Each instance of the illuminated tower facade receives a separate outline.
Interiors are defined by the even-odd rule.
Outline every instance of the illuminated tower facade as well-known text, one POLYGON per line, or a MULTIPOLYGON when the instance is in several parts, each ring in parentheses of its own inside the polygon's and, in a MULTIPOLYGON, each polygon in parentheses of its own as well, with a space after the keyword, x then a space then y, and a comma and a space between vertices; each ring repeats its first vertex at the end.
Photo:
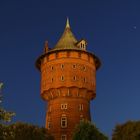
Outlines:
POLYGON ((48 102, 47 106, 46 115, 46 127, 53 136, 54 134, 55 140, 72 140, 72 134, 75 127, 80 121, 80 120, 85 119, 90 121, 91 117, 90 116, 90 101, 95 98, 96 94, 95 89, 96 91, 96 71, 100 66, 100 61, 97 56, 90 52, 86 51, 87 42, 84 38, 79 41, 75 38, 71 30, 68 19, 67 20, 66 27, 61 37, 53 49, 49 49, 47 41, 45 44, 44 53, 37 59, 36 64, 37 68, 41 71, 41 95, 44 100, 48 102))

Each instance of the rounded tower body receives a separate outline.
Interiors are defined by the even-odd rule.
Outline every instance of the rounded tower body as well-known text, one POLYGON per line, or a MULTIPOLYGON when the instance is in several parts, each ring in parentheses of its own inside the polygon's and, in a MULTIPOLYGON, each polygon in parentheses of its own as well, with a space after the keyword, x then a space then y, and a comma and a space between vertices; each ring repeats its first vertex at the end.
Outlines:
POLYGON ((44 53, 37 59, 36 64, 37 68, 41 71, 41 95, 44 100, 48 102, 47 106, 46 115, 46 127, 55 138, 55 140, 72 140, 72 134, 75 127, 80 121, 80 120, 85 119, 90 121, 90 101, 95 98, 96 94, 95 89, 96 91, 96 71, 100 66, 100 60, 92 53, 86 51, 86 47, 87 43, 84 39, 77 41, 71 31, 68 20, 67 21, 66 27, 62 36, 54 48, 54 49, 49 50, 47 45, 49 44, 45 43, 45 49, 44 53))

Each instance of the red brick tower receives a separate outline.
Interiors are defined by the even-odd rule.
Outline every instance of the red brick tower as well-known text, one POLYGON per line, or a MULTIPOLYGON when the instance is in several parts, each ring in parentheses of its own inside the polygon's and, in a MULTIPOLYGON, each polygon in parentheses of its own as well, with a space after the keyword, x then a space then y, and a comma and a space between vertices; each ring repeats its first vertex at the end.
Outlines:
POLYGON ((48 102, 46 116, 46 127, 54 136, 56 140, 72 140, 72 133, 76 124, 78 124, 80 120, 85 119, 90 120, 90 101, 95 98, 96 94, 95 89, 96 91, 96 71, 100 66, 100 61, 97 56, 92 53, 88 52, 86 49, 87 44, 86 40, 82 39, 78 42, 71 31, 68 19, 67 20, 66 26, 62 36, 53 49, 48 49, 48 44, 46 41, 45 46, 44 53, 37 59, 36 64, 37 68, 41 71, 41 95, 44 100, 48 102))

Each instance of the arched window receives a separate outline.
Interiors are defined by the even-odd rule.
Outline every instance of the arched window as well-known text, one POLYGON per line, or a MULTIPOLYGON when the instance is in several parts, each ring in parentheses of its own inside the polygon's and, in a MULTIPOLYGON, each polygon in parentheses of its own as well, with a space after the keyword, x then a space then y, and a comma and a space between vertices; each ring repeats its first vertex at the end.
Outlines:
POLYGON ((65 68, 64 67, 64 64, 61 64, 61 69, 65 68))
POLYGON ((74 75, 73 80, 76 81, 76 76, 75 77, 74 75))
POLYGON ((64 81, 64 76, 61 76, 61 81, 64 81))

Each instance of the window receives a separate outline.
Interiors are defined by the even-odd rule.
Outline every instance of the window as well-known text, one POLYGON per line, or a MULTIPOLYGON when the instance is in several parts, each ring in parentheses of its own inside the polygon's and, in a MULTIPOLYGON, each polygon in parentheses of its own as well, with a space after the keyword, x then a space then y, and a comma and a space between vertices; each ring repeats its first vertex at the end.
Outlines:
POLYGON ((81 45, 81 49, 85 49, 85 43, 81 43, 80 47, 81 45))
POLYGON ((51 123, 49 121, 48 123, 48 129, 52 128, 51 127, 51 123))
POLYGON ((84 65, 82 68, 83 71, 86 71, 86 67, 84 65))
POLYGON ((76 81, 76 76, 75 77, 74 75, 73 80, 76 81))
POLYGON ((82 49, 85 50, 87 44, 86 40, 83 39, 79 41, 77 45, 77 47, 82 49))
POLYGON ((76 64, 75 63, 72 67, 74 70, 76 68, 76 64))
POLYGON ((51 66, 51 70, 55 69, 53 68, 55 67, 51 66))
POLYGON ((85 44, 81 44, 83 45, 83 48, 85 48, 85 44))
POLYGON ((53 82, 53 80, 55 79, 51 78, 51 82, 53 82))
POLYGON ((64 115, 62 115, 61 120, 61 128, 66 128, 67 126, 67 117, 64 115))
POLYGON ((79 111, 82 111, 83 109, 83 104, 79 104, 79 111))
POLYGON ((64 76, 61 76, 61 81, 64 81, 64 76))
POLYGON ((61 69, 65 68, 64 67, 64 64, 61 64, 61 69))
POLYGON ((61 104, 61 108, 62 110, 66 110, 67 108, 67 104, 61 104))
POLYGON ((67 135, 61 135, 61 140, 67 140, 67 135))
POLYGON ((86 78, 84 76, 84 82, 86 82, 86 78))

